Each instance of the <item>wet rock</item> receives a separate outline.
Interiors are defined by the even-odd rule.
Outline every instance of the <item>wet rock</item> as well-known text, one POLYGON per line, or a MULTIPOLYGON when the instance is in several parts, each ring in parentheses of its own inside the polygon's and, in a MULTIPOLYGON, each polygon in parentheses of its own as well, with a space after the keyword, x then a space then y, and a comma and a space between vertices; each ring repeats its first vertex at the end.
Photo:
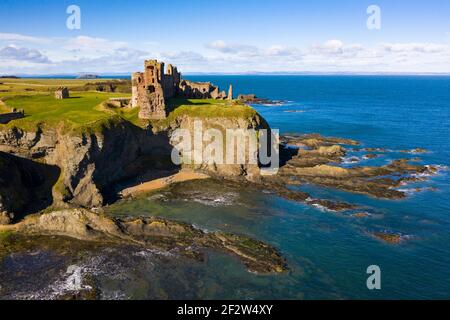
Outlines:
POLYGON ((202 259, 201 249, 211 249, 224 252, 238 257, 246 266, 249 271, 257 273, 279 273, 287 270, 286 262, 276 249, 266 244, 248 237, 219 232, 205 232, 190 225, 160 218, 124 219, 114 219, 82 209, 72 209, 30 216, 20 223, 10 226, 9 230, 28 235, 54 235, 92 242, 118 244, 129 244, 167 251, 175 250, 180 253, 192 258, 202 259))
POLYGON ((376 152, 383 153, 387 151, 385 148, 364 148, 361 150, 360 151, 370 152, 371 153, 376 152))
POLYGON ((391 233, 379 232, 375 232, 371 234, 376 238, 385 242, 389 244, 397 245, 401 243, 403 241, 403 237, 400 235, 391 233))
POLYGON ((289 160, 288 165, 296 167, 312 167, 318 165, 322 165, 327 164, 331 162, 340 162, 343 160, 341 158, 346 155, 346 150, 342 147, 338 145, 333 145, 331 146, 321 146, 316 149, 310 150, 298 150, 296 154, 289 160))
POLYGON ((345 211, 349 210, 353 210, 357 208, 357 206, 343 202, 320 199, 310 199, 312 200, 307 200, 306 203, 313 206, 326 209, 327 210, 337 212, 345 211))
POLYGON ((379 157, 379 155, 377 154, 368 154, 364 156, 364 159, 374 159, 379 157))
POLYGON ((267 99, 262 98, 258 98, 255 94, 242 94, 238 95, 238 100, 244 103, 253 104, 266 104, 271 103, 271 101, 267 99))
POLYGON ((360 143, 354 140, 334 137, 325 137, 319 134, 309 134, 305 135, 287 135, 280 137, 282 143, 289 145, 301 147, 307 147, 315 149, 319 148, 321 146, 341 145, 345 145, 358 146, 360 143))
MULTIPOLYGON (((286 179, 295 177, 298 181, 308 183, 325 186, 356 193, 362 193, 380 198, 391 199, 401 199, 406 197, 406 193, 393 189, 401 185, 402 181, 409 178, 404 175, 411 176, 417 174, 431 174, 435 172, 436 168, 428 166, 423 166, 410 164, 406 159, 396 160, 387 165, 379 167, 371 166, 363 167, 343 168, 336 165, 326 164, 321 164, 312 166, 308 166, 304 163, 300 163, 294 157, 292 161, 288 161, 286 166, 280 169, 280 175, 286 179)), ((314 164, 314 161, 309 162, 314 164)))
POLYGON ((372 216, 369 213, 365 212, 357 212, 359 213, 355 213, 351 215, 352 217, 362 219, 362 218, 366 218, 372 216))
POLYGON ((420 148, 415 148, 417 149, 405 150, 400 150, 401 153, 418 154, 424 154, 428 152, 426 149, 420 148))

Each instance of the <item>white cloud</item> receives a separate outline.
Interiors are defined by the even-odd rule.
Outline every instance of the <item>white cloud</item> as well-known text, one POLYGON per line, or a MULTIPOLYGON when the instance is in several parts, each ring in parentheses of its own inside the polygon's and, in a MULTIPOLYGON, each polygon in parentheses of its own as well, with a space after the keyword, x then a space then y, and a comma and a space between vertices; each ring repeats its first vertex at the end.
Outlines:
POLYGON ((413 52, 428 53, 439 53, 449 51, 450 47, 448 44, 424 43, 383 43, 382 46, 385 50, 389 52, 402 53, 406 52, 409 53, 413 52))
POLYGON ((145 42, 133 44, 131 43, 84 35, 70 38, 41 38, 9 33, 0 33, 0 73, 30 73, 43 72, 47 73, 108 72, 129 72, 141 70, 144 59, 155 58, 177 65, 182 72, 236 72, 259 71, 265 72, 278 71, 284 72, 301 71, 336 72, 342 71, 357 72, 450 72, 450 42, 436 43, 381 43, 370 46, 353 43, 347 43, 337 38, 303 47, 295 47, 291 45, 275 44, 267 46, 258 46, 253 44, 237 43, 230 44, 222 40, 216 40, 206 45, 207 50, 200 48, 198 52, 185 47, 172 51, 157 51, 163 44, 153 43, 150 39, 145 42))
POLYGON ((22 42, 33 43, 37 44, 50 43, 52 40, 48 38, 43 38, 24 35, 12 33, 4 33, 0 32, 0 41, 4 42, 15 43, 22 42))
POLYGON ((37 50, 21 47, 17 47, 13 45, 9 45, 0 49, 0 59, 5 60, 9 60, 22 61, 36 63, 50 63, 49 58, 37 50))

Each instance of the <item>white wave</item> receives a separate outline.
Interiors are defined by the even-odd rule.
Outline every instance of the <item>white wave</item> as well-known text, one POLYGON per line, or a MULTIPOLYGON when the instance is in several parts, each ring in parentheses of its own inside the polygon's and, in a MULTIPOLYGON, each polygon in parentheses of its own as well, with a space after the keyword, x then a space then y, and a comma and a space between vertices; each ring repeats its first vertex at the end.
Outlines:
POLYGON ((315 203, 310 206, 314 207, 319 210, 323 212, 332 211, 330 210, 324 206, 316 203, 315 203))
POLYGON ((209 194, 199 195, 195 197, 185 199, 185 201, 193 201, 202 204, 206 206, 216 207, 225 206, 229 206, 233 205, 238 197, 238 194, 230 192, 218 196, 216 195, 207 195, 209 194))
POLYGON ((132 255, 145 258, 151 258, 155 256, 155 255, 167 257, 174 257, 175 255, 175 254, 169 251, 165 251, 156 249, 153 249, 149 248, 141 251, 136 252, 132 255))
POLYGON ((348 157, 343 157, 341 158, 342 164, 353 164, 357 163, 361 161, 361 158, 354 156, 350 156, 348 157))
POLYGON ((404 193, 409 196, 413 195, 419 192, 423 191, 423 189, 413 189, 403 188, 400 188, 396 189, 396 190, 404 193))
POLYGON ((119 291, 107 291, 101 293, 101 299, 104 300, 110 301, 113 300, 128 300, 131 298, 124 293, 119 291))

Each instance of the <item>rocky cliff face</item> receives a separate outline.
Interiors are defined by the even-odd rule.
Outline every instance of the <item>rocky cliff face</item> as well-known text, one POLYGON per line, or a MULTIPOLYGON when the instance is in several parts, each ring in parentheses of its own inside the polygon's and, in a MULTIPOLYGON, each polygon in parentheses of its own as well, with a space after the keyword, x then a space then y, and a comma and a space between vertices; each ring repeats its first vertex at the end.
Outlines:
POLYGON ((52 203, 52 188, 58 177, 60 171, 57 167, 17 157, 6 153, 0 152, 0 225, 10 223, 16 212, 16 218, 20 218, 20 214, 24 214, 37 211, 44 209, 52 203))
MULTIPOLYGON (((142 175, 144 171, 160 169, 162 159, 166 168, 177 169, 169 160, 173 147, 170 141, 171 134, 178 128, 193 130, 194 118, 186 116, 177 119, 165 129, 142 129, 124 120, 111 122, 92 132, 63 132, 57 128, 43 131, 39 129, 35 132, 26 132, 17 128, 0 130, 0 151, 14 156, 8 163, 4 162, 0 169, 3 170, 0 176, 11 181, 8 188, 2 184, 0 191, 0 204, 9 212, 22 212, 31 200, 40 203, 42 199, 30 196, 27 192, 31 185, 37 188, 36 194, 46 193, 41 188, 48 189, 51 183, 51 199, 55 207, 63 208, 72 205, 90 208, 102 206, 114 193, 114 187, 118 182, 142 175), (32 170, 35 176, 39 176, 46 182, 40 184, 35 181, 24 179, 26 168, 31 168, 34 163, 42 168, 32 170), (21 199, 10 199, 11 187, 15 188, 16 193, 21 199), (28 159, 29 166, 17 164, 28 159), (58 174, 56 180, 54 177, 56 170, 58 174), (142 162, 143 157, 148 160, 142 162)), ((256 129, 269 127, 259 115, 249 119, 235 119, 213 118, 203 119, 204 128, 256 129)), ((235 176, 257 174, 257 165, 219 165, 206 161, 195 168, 220 175, 235 176)), ((42 205, 35 205, 41 209, 42 205)), ((49 204, 47 199, 44 204, 49 204)))
POLYGON ((103 127, 99 131, 91 133, 62 133, 57 130, 51 130, 44 132, 26 132, 16 129, 0 131, 0 150, 35 162, 58 167, 61 174, 52 189, 54 204, 59 207, 69 204, 86 207, 97 207, 103 204, 113 184, 138 172, 128 172, 126 166, 145 154, 170 152, 167 138, 163 134, 157 135, 152 134, 127 122, 123 121, 112 125, 103 127))
MULTIPOLYGON (((172 137, 175 130, 180 129, 188 130, 191 134, 191 141, 195 141, 194 133, 199 127, 195 128, 196 124, 201 123, 202 134, 211 129, 215 129, 221 133, 223 137, 222 144, 226 147, 226 130, 251 130, 270 129, 266 121, 256 113, 252 118, 230 118, 212 117, 200 119, 195 117, 185 116, 177 118, 176 121, 172 122, 168 128, 169 136, 172 137)), ((225 154, 226 150, 224 150, 224 159, 223 163, 217 162, 213 159, 206 157, 202 157, 201 163, 194 163, 190 166, 197 170, 201 170, 214 175, 229 177, 237 177, 244 176, 249 179, 253 179, 259 175, 259 168, 258 164, 250 164, 247 157, 245 163, 238 163, 238 161, 234 164, 226 163, 225 158, 225 154)), ((204 139, 203 148, 199 151, 205 155, 209 154, 204 152, 206 147, 212 142, 218 142, 214 139, 204 139)), ((244 151, 248 152, 248 145, 244 151)), ((238 144, 238 139, 234 141, 238 144)), ((175 144, 172 138, 172 144, 175 144)))

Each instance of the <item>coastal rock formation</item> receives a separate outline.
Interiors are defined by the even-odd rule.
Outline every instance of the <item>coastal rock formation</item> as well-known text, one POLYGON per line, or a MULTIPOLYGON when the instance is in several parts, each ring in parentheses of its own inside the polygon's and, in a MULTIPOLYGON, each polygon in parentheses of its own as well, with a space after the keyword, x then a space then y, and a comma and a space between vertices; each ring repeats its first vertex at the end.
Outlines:
POLYGON ((48 235, 68 237, 84 241, 117 244, 126 244, 146 247, 166 251, 177 250, 180 254, 197 259, 202 257, 204 249, 211 249, 227 253, 237 257, 243 262, 249 271, 262 274, 281 273, 287 270, 286 261, 273 247, 248 237, 220 232, 206 232, 184 223, 157 218, 127 219, 123 220, 110 218, 87 210, 77 209, 72 209, 38 215, 30 216, 18 224, 0 228, 0 231, 5 231, 34 236, 39 235, 43 236, 48 235))
POLYGON ((294 151, 287 149, 291 154, 284 167, 280 168, 280 175, 286 180, 293 179, 303 183, 308 183, 335 188, 351 192, 367 194, 378 198, 393 199, 400 199, 406 196, 404 192, 394 189, 401 186, 403 182, 407 182, 416 174, 432 174, 437 171, 434 167, 409 164, 407 159, 394 160, 390 164, 378 167, 373 166, 344 168, 338 165, 346 153, 344 145, 357 146, 358 142, 352 140, 314 135, 305 135, 303 136, 284 136, 281 140, 287 145, 303 148, 294 151))
POLYGON ((12 155, 0 152, 0 224, 6 224, 11 222, 15 215, 20 218, 19 213, 24 214, 38 211, 44 209, 52 203, 52 186, 58 177, 59 170, 55 167, 16 157, 12 155))
POLYGON ((239 94, 237 100, 238 100, 244 103, 253 104, 263 104, 270 103, 271 101, 267 99, 257 97, 255 94, 239 94))
MULTIPOLYGON (((211 117, 204 119, 188 116, 183 116, 170 123, 168 129, 169 137, 175 129, 188 130, 191 134, 192 141, 194 141, 194 135, 196 131, 194 128, 196 121, 201 120, 202 128, 203 132, 207 130, 214 129, 223 133, 224 140, 226 137, 226 130, 252 130, 269 129, 269 125, 262 117, 255 113, 251 118, 231 118, 211 117)), ((228 163, 223 159, 222 163, 216 163, 214 159, 210 159, 202 156, 201 163, 194 163, 191 165, 183 165, 186 167, 205 172, 212 175, 229 178, 236 177, 245 177, 251 179, 259 175, 259 168, 258 164, 251 164, 247 156, 245 162, 236 164, 228 163)), ((207 144, 206 142, 202 149, 198 150, 202 155, 207 144)), ((171 144, 177 144, 173 140, 171 144)), ((226 146, 225 140, 222 145, 226 146)), ((224 153, 224 157, 227 150, 224 153)))
POLYGON ((372 233, 372 236, 379 240, 380 240, 388 244, 395 245, 401 244, 404 240, 404 239, 401 235, 397 234, 390 233, 384 232, 376 232, 372 233))
MULTIPOLYGON (((88 208, 99 207, 116 198, 115 185, 123 181, 133 179, 153 172, 152 177, 158 178, 175 173, 182 168, 173 164, 170 157, 175 144, 170 138, 175 129, 187 129, 193 134, 193 126, 197 117, 185 115, 175 118, 163 128, 141 128, 119 117, 112 118, 97 128, 84 131, 66 131, 55 128, 37 129, 36 132, 26 131, 15 127, 0 129, 0 151, 18 156, 25 159, 29 159, 30 163, 40 163, 58 171, 59 177, 48 179, 49 183, 53 183, 51 190, 54 207, 65 207, 72 205, 88 208)), ((268 128, 267 123, 256 113, 249 118, 242 117, 230 118, 213 117, 206 119, 201 119, 205 129, 213 128, 224 131, 226 129, 251 129, 268 128)), ((258 166, 249 164, 218 164, 205 159, 202 163, 194 165, 195 169, 215 175, 230 177, 258 175, 258 166)), ((15 207, 10 212, 20 212, 22 207, 15 207)), ((16 188, 23 189, 19 182, 16 188)))
MULTIPOLYGON (((44 131, 28 132, 16 128, 0 131, 0 151, 11 153, 21 157, 40 162, 58 169, 59 177, 54 183, 52 192, 55 207, 64 207, 70 204, 89 208, 102 206, 111 192, 112 185, 124 178, 131 178, 144 172, 137 172, 140 168, 129 167, 143 156, 150 157, 154 155, 161 158, 166 154, 169 158, 171 148, 167 138, 164 134, 154 135, 147 130, 137 127, 126 121, 113 119, 96 130, 89 132, 67 132, 49 129, 44 131)), ((147 163, 151 169, 152 160, 147 163)))

